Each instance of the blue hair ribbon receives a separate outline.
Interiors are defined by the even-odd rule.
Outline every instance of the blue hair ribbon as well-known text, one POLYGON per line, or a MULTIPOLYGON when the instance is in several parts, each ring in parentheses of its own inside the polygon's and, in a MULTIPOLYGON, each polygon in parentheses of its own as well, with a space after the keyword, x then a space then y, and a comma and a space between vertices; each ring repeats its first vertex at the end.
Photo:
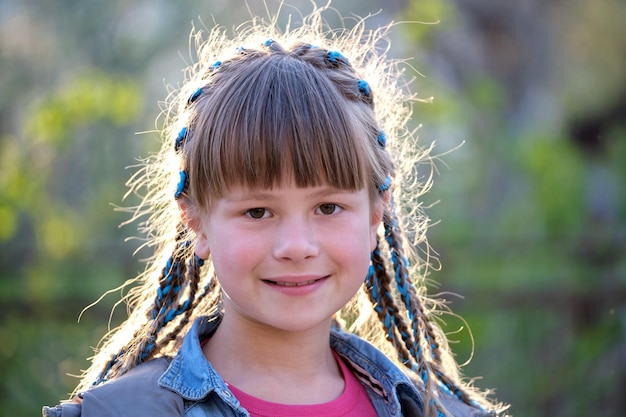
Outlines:
POLYGON ((179 133, 175 141, 175 151, 178 151, 181 147, 185 140, 187 136, 187 127, 183 127, 179 133))
POLYGON ((336 51, 329 51, 326 57, 328 62, 334 65, 338 65, 340 63, 347 63, 346 58, 340 53, 336 51))
POLYGON ((365 97, 370 99, 371 91, 369 84, 364 80, 358 80, 358 84, 359 92, 365 97))
POLYGON ((188 105, 192 103, 200 96, 202 92, 202 88, 197 88, 194 93, 192 93, 187 102, 188 105))
POLYGON ((382 149, 386 147, 386 135, 384 131, 382 130, 380 130, 377 139, 378 143, 382 149))
POLYGON ((187 173, 183 170, 182 169, 179 173, 180 177, 174 197, 177 199, 181 197, 185 191, 187 187, 188 180, 187 173))
POLYGON ((384 192, 388 190, 391 186, 392 180, 390 176, 387 176, 383 182, 379 187, 379 191, 382 192, 384 192))

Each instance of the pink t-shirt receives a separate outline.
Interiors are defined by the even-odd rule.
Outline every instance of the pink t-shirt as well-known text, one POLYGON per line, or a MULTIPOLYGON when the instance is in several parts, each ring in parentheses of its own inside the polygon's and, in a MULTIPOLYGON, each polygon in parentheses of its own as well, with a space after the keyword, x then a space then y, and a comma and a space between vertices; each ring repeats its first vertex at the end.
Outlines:
POLYGON ((249 411, 251 417, 373 417, 377 417, 375 410, 364 387, 359 382, 341 359, 335 354, 345 381, 345 389, 337 399, 327 403, 310 405, 288 405, 264 401, 247 394, 229 384, 229 388, 245 409, 249 411))

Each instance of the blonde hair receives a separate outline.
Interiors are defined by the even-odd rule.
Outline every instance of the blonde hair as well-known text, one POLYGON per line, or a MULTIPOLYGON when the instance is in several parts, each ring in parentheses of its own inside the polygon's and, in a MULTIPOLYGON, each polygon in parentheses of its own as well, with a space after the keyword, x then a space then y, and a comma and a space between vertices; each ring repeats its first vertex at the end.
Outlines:
POLYGON ((198 53, 197 62, 187 70, 185 84, 168 98, 162 149, 128 182, 132 191, 147 190, 132 220, 148 216, 141 226, 155 255, 126 298, 130 311, 128 319, 106 337, 76 391, 124 374, 139 364, 157 356, 174 354, 194 318, 201 315, 213 316, 221 312, 221 290, 210 261, 199 259, 193 252, 194 233, 181 221, 177 200, 183 201, 195 210, 210 210, 211 204, 233 186, 272 187, 286 178, 294 178, 298 187, 330 183, 339 188, 357 190, 367 186, 373 199, 393 193, 385 210, 379 246, 373 253, 370 272, 355 299, 336 315, 336 322, 381 348, 424 388, 428 415, 448 414, 438 397, 445 391, 472 406, 490 410, 499 407, 463 380, 443 332, 430 318, 440 304, 426 296, 424 281, 428 264, 413 249, 421 246, 428 253, 425 232, 429 222, 416 198, 430 188, 430 177, 419 180, 415 167, 429 158, 429 150, 419 146, 414 131, 408 129, 414 95, 408 91, 399 62, 388 58, 386 39, 390 26, 367 32, 362 19, 351 30, 329 31, 322 18, 323 7, 304 18, 301 26, 280 31, 274 21, 251 20, 230 40, 225 30, 217 26, 206 35, 196 30, 191 35, 198 53), (402 202, 403 216, 397 215, 394 199, 402 202))

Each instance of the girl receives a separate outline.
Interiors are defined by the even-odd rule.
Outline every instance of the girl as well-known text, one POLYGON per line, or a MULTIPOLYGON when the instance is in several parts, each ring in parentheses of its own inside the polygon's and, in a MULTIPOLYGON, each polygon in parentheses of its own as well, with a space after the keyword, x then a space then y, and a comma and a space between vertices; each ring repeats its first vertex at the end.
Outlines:
POLYGON ((414 225, 401 223, 394 203, 402 186, 418 195, 429 187, 429 180, 421 184, 415 179, 414 165, 426 156, 406 129, 412 97, 403 90, 397 65, 375 51, 386 31, 364 32, 363 21, 347 33, 325 33, 319 9, 300 28, 281 33, 272 25, 253 22, 230 41, 222 29, 214 29, 203 43, 197 34, 198 62, 189 70, 186 83, 172 100, 162 151, 130 182, 134 192, 145 185, 148 191, 136 215, 150 214, 145 227, 156 255, 129 297, 130 317, 106 339, 78 387, 76 399, 53 408, 44 407, 44 416, 269 416, 493 416, 504 409, 463 381, 442 331, 431 319, 436 303, 426 298, 423 283, 426 265, 406 249, 425 242, 426 219, 408 193, 402 195, 414 225))

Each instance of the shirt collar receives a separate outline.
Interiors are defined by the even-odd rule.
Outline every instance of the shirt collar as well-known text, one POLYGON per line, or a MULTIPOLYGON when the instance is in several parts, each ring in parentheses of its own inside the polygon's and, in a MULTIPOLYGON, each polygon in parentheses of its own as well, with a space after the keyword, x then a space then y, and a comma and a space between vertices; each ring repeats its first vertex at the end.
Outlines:
POLYGON ((365 340, 351 333, 333 329, 331 333, 331 346, 340 356, 346 360, 359 380, 387 401, 391 401, 390 396, 396 397, 399 390, 405 391, 419 402, 423 404, 423 397, 413 381, 399 367, 377 348, 365 340))
POLYGON ((159 380, 159 385, 177 393, 186 400, 195 401, 202 400, 214 392, 226 402, 236 407, 239 403, 228 389, 227 385, 204 356, 200 342, 214 333, 221 320, 220 314, 209 317, 201 317, 195 320, 190 330, 185 337, 178 353, 159 380))
MULTIPOLYGON (((204 399, 213 392, 220 396, 224 401, 236 407, 238 403, 223 380, 204 356, 201 345, 201 341, 212 336, 221 321, 221 314, 208 317, 201 317, 195 320, 178 353, 159 380, 159 385, 177 393, 186 400, 197 401, 204 399)), ((331 346, 341 357, 345 359, 359 380, 388 401, 390 396, 396 396, 399 389, 409 391, 419 402, 423 401, 422 396, 405 373, 383 353, 366 341, 353 334, 333 329, 330 340, 331 346)))

